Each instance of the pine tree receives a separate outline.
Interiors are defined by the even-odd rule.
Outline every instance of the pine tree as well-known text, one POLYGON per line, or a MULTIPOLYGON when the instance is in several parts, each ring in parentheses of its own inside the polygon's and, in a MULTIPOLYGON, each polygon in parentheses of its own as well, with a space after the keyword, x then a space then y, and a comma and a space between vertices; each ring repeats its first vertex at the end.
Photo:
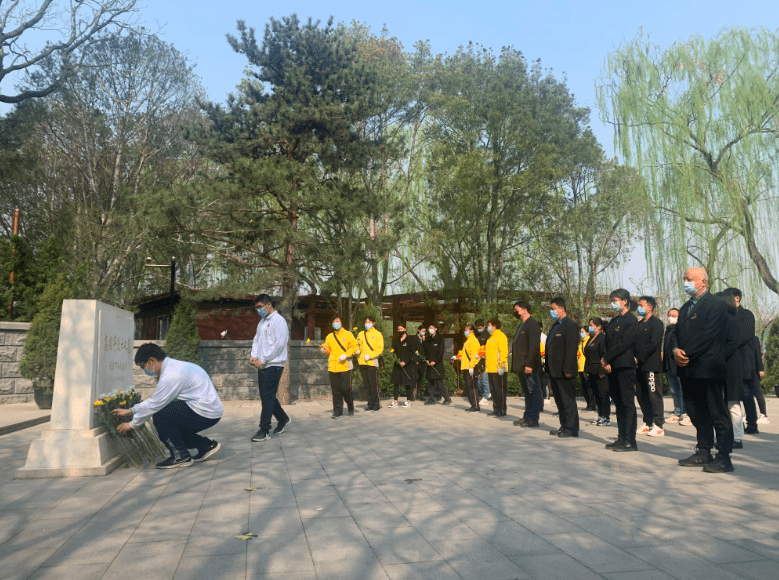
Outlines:
POLYGON ((765 354, 764 363, 766 374, 762 381, 763 387, 771 389, 775 385, 779 384, 779 319, 777 319, 770 326, 765 344, 765 354))
POLYGON ((177 305, 167 334, 165 338, 165 353, 173 359, 185 361, 200 365, 202 361, 199 348, 200 338, 197 323, 197 306, 194 301, 184 299, 177 305))

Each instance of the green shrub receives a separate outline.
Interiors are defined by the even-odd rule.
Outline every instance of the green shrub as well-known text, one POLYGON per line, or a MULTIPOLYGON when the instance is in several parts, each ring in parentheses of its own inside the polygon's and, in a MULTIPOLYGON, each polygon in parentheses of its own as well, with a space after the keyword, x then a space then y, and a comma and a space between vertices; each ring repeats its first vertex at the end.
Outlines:
POLYGON ((54 378, 56 366, 59 334, 63 300, 73 298, 73 288, 61 273, 51 282, 47 284, 38 302, 38 310, 31 323, 23 350, 22 358, 19 364, 19 371, 22 376, 28 379, 48 377, 54 378))
POLYGON ((768 334, 765 343, 765 356, 764 360, 765 376, 761 379, 762 387, 766 393, 772 393, 774 385, 779 384, 779 319, 776 319, 769 328, 768 334))
POLYGON ((184 298, 176 307, 168 332, 165 338, 165 345, 164 349, 167 355, 174 359, 189 362, 200 365, 202 361, 199 348, 200 338, 197 326, 197 306, 195 302, 184 298))

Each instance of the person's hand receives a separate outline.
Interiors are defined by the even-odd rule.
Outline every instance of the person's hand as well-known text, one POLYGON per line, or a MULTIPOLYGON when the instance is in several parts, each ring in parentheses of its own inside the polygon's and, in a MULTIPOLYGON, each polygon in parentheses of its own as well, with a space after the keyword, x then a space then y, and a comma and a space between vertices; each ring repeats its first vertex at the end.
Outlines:
POLYGON ((764 377, 765 376, 765 372, 763 371, 759 371, 759 375, 760 377, 764 377))
POLYGON ((133 429, 132 425, 128 422, 127 422, 117 425, 116 429, 117 433, 124 434, 124 433, 128 433, 133 429))
POLYGON ((532 374, 532 367, 527 367, 527 365, 524 369, 525 374, 532 374))
POLYGON ((345 353, 339 356, 339 361, 343 362, 346 361, 347 357, 347 356, 345 353))
POLYGON ((365 353, 364 358, 365 361, 369 361, 370 359, 370 355, 365 353))
POLYGON ((406 365, 406 363, 401 361, 400 363, 399 363, 401 367, 407 366, 406 365))
POLYGON ((249 361, 249 364, 252 366, 256 366, 255 364, 257 360, 256 357, 251 357, 249 361))
POLYGON ((505 371, 504 370, 503 368, 499 368, 498 371, 498 375, 501 376, 503 375, 505 371))
POLYGON ((255 359, 255 361, 254 366, 259 369, 261 367, 264 365, 263 361, 262 361, 259 359, 255 359))
POLYGON ((113 416, 118 418, 132 416, 132 410, 128 409, 115 409, 110 412, 113 416))
POLYGON ((678 348, 673 351, 674 358, 676 359, 678 366, 685 367, 689 364, 690 361, 686 354, 684 350, 678 348))
POLYGON ((610 364, 605 364, 607 365, 603 365, 605 370, 607 374, 610 374, 612 372, 612 368, 610 364))
POLYGON ((638 364, 638 362, 637 358, 634 357, 634 360, 635 364, 638 364))
POLYGON ((606 376, 604 375, 600 374, 598 375, 600 379, 602 379, 606 376))
POLYGON ((434 366, 436 364, 435 361, 430 361, 429 364, 430 366, 434 366))
POLYGON ((574 374, 570 373, 564 373, 565 378, 569 379, 574 377, 574 374))

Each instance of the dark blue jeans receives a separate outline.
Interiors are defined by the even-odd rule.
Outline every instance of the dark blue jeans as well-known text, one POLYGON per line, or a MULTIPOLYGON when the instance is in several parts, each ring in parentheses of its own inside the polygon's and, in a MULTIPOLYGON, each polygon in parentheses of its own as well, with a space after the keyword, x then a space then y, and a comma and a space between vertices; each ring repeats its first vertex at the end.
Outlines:
POLYGON ((162 441, 170 451, 172 456, 180 455, 185 458, 188 454, 188 449, 196 449, 200 452, 205 451, 211 443, 212 440, 197 434, 217 424, 220 419, 210 419, 202 416, 194 411, 183 401, 176 400, 161 409, 153 415, 153 422, 162 441))
POLYGON ((524 374, 526 373, 519 373, 519 378, 525 398, 525 404, 524 419, 528 421, 538 422, 543 403, 543 396, 541 389, 538 373, 524 374))
POLYGON ((283 371, 283 367, 275 366, 258 369, 258 380, 261 403, 260 429, 270 432, 272 416, 276 418, 279 424, 285 423, 290 419, 284 411, 276 397, 279 383, 283 371))

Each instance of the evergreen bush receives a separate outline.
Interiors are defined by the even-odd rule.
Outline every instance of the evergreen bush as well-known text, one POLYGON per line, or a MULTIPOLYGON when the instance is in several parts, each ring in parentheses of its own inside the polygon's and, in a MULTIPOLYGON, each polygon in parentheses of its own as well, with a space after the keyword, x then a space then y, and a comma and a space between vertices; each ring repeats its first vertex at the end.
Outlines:
POLYGON ((166 336, 164 349, 167 355, 174 359, 193 363, 199 365, 203 364, 199 349, 200 339, 197 323, 197 306, 194 301, 186 298, 180 301, 175 310, 170 327, 166 336))
POLYGON ((779 384, 779 319, 775 319, 769 328, 768 334, 765 343, 765 356, 764 361, 765 375, 761 381, 763 388, 766 393, 772 393, 774 385, 779 384))

